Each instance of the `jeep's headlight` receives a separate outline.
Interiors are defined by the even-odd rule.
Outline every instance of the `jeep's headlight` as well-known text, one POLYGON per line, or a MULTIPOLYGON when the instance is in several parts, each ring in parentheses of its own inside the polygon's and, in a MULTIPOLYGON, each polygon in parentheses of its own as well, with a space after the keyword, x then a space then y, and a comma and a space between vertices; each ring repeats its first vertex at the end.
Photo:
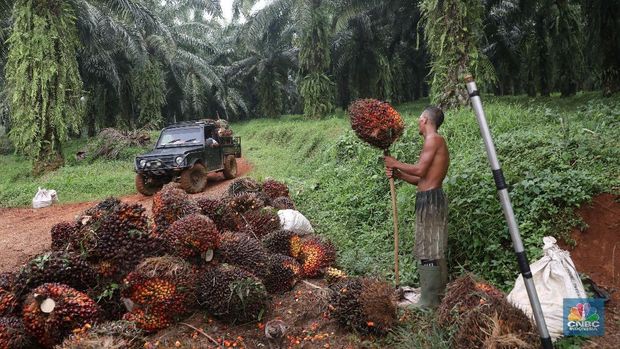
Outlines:
POLYGON ((143 159, 139 161, 139 167, 141 168, 145 167, 146 163, 146 161, 147 160, 143 159))
POLYGON ((183 163, 184 159, 184 157, 180 156, 179 156, 175 158, 175 161, 177 165, 181 165, 183 163))

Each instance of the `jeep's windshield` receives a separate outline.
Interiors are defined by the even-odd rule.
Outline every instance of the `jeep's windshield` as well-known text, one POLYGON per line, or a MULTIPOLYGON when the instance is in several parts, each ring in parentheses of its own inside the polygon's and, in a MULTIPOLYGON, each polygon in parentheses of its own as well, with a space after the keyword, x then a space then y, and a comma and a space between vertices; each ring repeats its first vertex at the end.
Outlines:
POLYGON ((158 142, 157 147, 175 146, 198 145, 202 144, 203 137, 202 134, 202 128, 196 127, 185 127, 181 128, 166 129, 164 132, 163 130, 158 142))

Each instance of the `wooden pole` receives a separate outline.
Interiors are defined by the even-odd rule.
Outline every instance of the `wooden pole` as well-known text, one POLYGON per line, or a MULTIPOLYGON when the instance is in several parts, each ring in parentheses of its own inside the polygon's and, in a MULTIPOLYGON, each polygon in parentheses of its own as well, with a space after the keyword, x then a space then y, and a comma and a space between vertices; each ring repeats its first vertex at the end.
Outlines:
MULTIPOLYGON (((398 217, 396 195, 395 186, 393 177, 389 179, 392 204, 393 221, 394 231, 394 263, 395 283, 397 288, 399 285, 399 240, 398 221, 398 217)), ((385 148, 384 153, 385 156, 389 156, 390 154, 389 150, 385 148)))

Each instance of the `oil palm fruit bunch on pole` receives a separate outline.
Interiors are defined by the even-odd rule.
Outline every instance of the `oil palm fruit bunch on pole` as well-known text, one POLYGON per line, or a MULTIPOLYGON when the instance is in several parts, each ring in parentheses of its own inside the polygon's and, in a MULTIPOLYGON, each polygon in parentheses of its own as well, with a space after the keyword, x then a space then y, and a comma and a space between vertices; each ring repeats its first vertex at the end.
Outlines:
POLYGON ((397 322, 397 318, 396 299, 394 289, 390 284, 376 279, 366 278, 347 278, 330 286, 331 293, 330 302, 331 316, 337 320, 342 326, 348 327, 363 334, 385 335, 397 322))
POLYGON ((193 201, 185 191, 181 189, 174 183, 169 183, 163 187, 163 189, 154 195, 152 208, 154 223, 153 233, 157 236, 165 233, 169 226, 177 220, 188 215, 196 213, 200 213, 200 209, 197 204, 193 201))
POLYGON ((27 334, 20 317, 0 317, 0 349, 29 349, 34 347, 30 336, 27 334))
POLYGON ((241 268, 227 264, 222 264, 217 267, 207 270, 201 277, 198 287, 198 300, 202 307, 210 314, 230 323, 245 323, 258 320, 265 310, 267 305, 268 295, 264 285, 258 278, 249 272, 241 268))
MULTIPOLYGON (((385 155, 389 155, 389 147, 403 134, 404 128, 404 123, 400 115, 390 104, 374 99, 362 99, 353 102, 348 109, 348 113, 352 128, 358 137, 369 144, 382 150, 385 155)), ((394 262, 395 284, 399 285, 398 254, 399 241, 398 234, 398 220, 394 179, 390 178, 389 180, 392 204, 394 231, 394 262)))
POLYGON ((172 254, 190 261, 196 261, 201 259, 212 260, 213 252, 219 246, 220 240, 220 234, 215 223, 208 217, 204 215, 195 213, 184 217, 172 223, 163 237, 170 249, 172 254))
POLYGON ((68 286, 56 283, 46 283, 34 289, 29 295, 23 305, 22 316, 26 331, 36 339, 38 343, 46 348, 50 348, 59 343, 75 329, 79 329, 87 324, 93 324, 100 319, 100 310, 96 303, 85 294, 68 286))
POLYGON ((196 271, 189 263, 178 257, 165 256, 148 258, 138 265, 124 280, 122 294, 130 305, 129 314, 124 317, 126 320, 139 319, 138 326, 148 331, 164 328, 170 324, 174 319, 187 313, 194 303, 196 286, 196 271))

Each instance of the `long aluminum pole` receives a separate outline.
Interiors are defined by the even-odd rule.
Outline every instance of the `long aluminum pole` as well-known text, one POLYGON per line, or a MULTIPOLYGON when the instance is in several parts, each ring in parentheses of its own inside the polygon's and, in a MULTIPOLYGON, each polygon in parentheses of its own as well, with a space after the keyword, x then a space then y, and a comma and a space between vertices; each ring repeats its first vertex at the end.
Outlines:
POLYGON ((515 218, 503 173, 496 155, 495 147, 492 138, 482 106, 481 100, 474 80, 471 75, 467 75, 465 79, 472 107, 474 109, 484 143, 501 204, 505 218, 508 224, 510 234, 520 270, 523 278, 539 333, 540 335, 541 345, 543 349, 554 348, 548 331, 541 306, 533 280, 529 264, 520 235, 518 225, 515 218))

